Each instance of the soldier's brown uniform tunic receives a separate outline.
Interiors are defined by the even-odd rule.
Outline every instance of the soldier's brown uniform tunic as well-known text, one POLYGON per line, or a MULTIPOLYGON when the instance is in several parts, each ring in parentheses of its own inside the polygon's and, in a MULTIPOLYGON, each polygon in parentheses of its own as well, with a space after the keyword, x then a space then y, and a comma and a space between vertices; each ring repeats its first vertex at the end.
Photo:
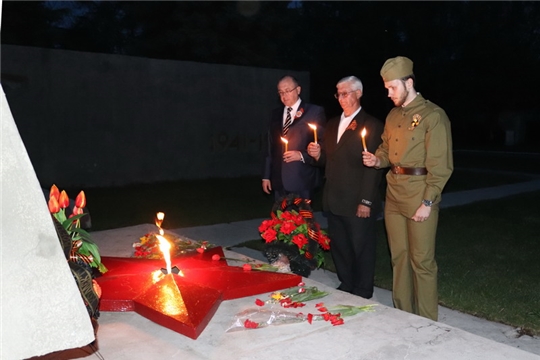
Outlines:
POLYGON ((388 173, 386 177, 388 182, 385 207, 385 222, 392 259, 393 273, 393 298, 396 308, 436 320, 438 316, 437 265, 434 258, 435 246, 435 239, 441 193, 453 170, 452 144, 450 122, 444 110, 427 100, 419 94, 407 106, 393 108, 387 117, 384 132, 382 136, 383 142, 375 153, 381 162, 380 167, 396 166, 422 168, 427 168, 427 175, 407 175, 388 173), (431 213, 428 219, 422 223, 410 220, 424 199, 433 201, 431 213))

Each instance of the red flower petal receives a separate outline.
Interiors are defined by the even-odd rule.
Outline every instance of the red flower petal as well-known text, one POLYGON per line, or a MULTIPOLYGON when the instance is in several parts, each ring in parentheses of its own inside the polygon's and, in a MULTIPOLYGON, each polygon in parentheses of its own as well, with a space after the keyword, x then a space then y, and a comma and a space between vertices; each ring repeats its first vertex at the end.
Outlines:
POLYGON ((252 269, 251 265, 249 264, 244 264, 243 266, 243 270, 246 271, 251 271, 252 269))
POLYGON ((77 196, 75 201, 77 207, 82 209, 83 208, 86 206, 86 199, 84 191, 81 191, 77 196))
POLYGON ((61 208, 65 208, 69 206, 69 198, 65 190, 63 190, 60 194, 59 201, 59 205, 61 208))
POLYGON ((324 306, 324 302, 320 302, 322 303, 318 303, 314 306, 318 308, 319 307, 324 306))
POLYGON ((54 184, 53 184, 50 190, 49 198, 56 198, 57 202, 59 202, 58 201, 60 194, 58 187, 54 184))
POLYGON ((215 261, 219 261, 221 258, 218 254, 214 254, 212 257, 212 260, 215 261))
POLYGON ((51 196, 48 202, 48 205, 50 213, 53 214, 57 213, 60 211, 60 207, 57 198, 51 196))
POLYGON ((196 249, 197 252, 202 254, 204 252, 204 248, 201 247, 196 249))
POLYGON ((245 323, 244 321, 244 326, 245 328, 249 328, 254 329, 258 327, 258 323, 255 322, 248 319, 246 319, 245 323))
POLYGON ((307 319, 308 323, 311 324, 312 324, 313 316, 313 314, 309 313, 308 312, 307 319))
POLYGON ((327 308, 322 306, 320 307, 318 307, 317 310, 321 312, 327 312, 327 308))
POLYGON ((256 305, 259 306, 264 306, 265 304, 265 302, 259 299, 256 299, 255 302, 256 305))

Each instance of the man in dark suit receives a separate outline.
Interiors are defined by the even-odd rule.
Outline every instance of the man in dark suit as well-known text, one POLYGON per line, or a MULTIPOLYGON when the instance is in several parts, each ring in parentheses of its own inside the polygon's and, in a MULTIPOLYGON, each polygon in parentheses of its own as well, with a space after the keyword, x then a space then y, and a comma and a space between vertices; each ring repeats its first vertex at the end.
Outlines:
POLYGON ((322 138, 326 118, 322 107, 304 102, 300 99, 301 88, 295 78, 291 76, 285 76, 278 81, 277 90, 284 107, 279 107, 273 111, 268 133, 268 148, 264 164, 262 185, 263 191, 269 194, 273 191, 276 200, 290 193, 294 193, 305 199, 311 199, 313 191, 320 181, 320 169, 314 166, 314 160, 307 153, 307 145, 314 140, 314 131, 308 124, 316 126, 318 138, 322 138), (287 141, 286 147, 282 138, 287 141))
POLYGON ((383 123, 365 112, 360 103, 360 99, 363 93, 363 86, 358 78, 351 76, 338 81, 336 96, 343 110, 342 115, 329 121, 326 131, 324 141, 321 145, 313 143, 309 143, 308 152, 321 166, 325 166, 326 180, 323 197, 323 207, 328 215, 328 228, 331 241, 331 252, 341 284, 338 289, 369 299, 373 296, 375 261, 376 231, 375 225, 377 216, 381 209, 379 187, 382 176, 381 171, 364 166, 362 159, 363 143, 361 134, 363 129, 366 129, 365 141, 368 151, 376 149, 381 142, 381 135, 383 131, 383 123))

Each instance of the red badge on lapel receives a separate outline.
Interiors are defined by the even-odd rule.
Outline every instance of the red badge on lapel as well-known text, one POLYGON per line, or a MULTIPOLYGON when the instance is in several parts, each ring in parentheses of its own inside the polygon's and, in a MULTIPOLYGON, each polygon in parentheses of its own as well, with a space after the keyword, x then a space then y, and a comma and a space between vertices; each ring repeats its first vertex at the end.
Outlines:
POLYGON ((347 130, 352 130, 352 131, 356 130, 357 125, 356 120, 353 119, 353 120, 346 129, 347 130))

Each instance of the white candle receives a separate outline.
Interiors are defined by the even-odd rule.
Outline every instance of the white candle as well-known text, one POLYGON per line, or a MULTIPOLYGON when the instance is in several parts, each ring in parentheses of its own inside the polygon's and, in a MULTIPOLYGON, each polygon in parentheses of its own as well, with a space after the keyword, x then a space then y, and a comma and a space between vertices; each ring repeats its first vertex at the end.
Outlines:
POLYGON ((316 132, 317 128, 316 125, 310 124, 308 124, 309 127, 313 129, 314 133, 314 142, 317 143, 317 130, 316 132))
POLYGON ((282 137, 281 138, 282 141, 285 145, 285 152, 289 151, 288 150, 288 140, 282 137))
POLYGON ((362 142, 364 151, 367 152, 367 148, 365 140, 366 130, 365 126, 361 133, 362 142))

